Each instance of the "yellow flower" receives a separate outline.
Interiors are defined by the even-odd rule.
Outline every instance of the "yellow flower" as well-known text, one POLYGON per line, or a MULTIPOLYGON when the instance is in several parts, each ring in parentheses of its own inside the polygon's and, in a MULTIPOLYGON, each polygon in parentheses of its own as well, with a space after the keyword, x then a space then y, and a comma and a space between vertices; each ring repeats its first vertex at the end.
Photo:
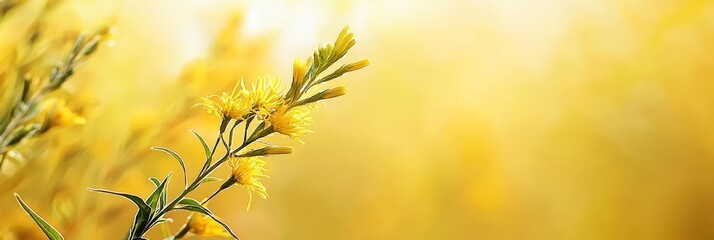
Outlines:
POLYGON ((257 83, 253 84, 251 90, 247 90, 242 82, 244 93, 252 104, 252 110, 255 114, 258 120, 263 120, 267 118, 283 100, 279 88, 280 86, 278 80, 274 78, 268 78, 264 77, 258 79, 257 83))
POLYGON ((198 213, 192 213, 189 217, 188 224, 189 232, 195 234, 199 236, 218 236, 231 237, 230 233, 229 233, 217 222, 210 217, 206 215, 198 213))
POLYGON ((350 32, 349 30, 349 26, 345 26, 340 33, 334 44, 334 49, 335 55, 340 56, 340 57, 344 55, 355 43, 354 38, 354 33, 350 32))
POLYGON ((298 58, 297 57, 294 61, 293 70, 293 82, 294 86, 299 87, 304 83, 304 78, 307 71, 308 65, 304 62, 298 58))
POLYGON ((280 105, 272 115, 268 119, 268 121, 275 131, 290 137, 302 143, 304 143, 299 137, 311 131, 305 128, 312 122, 312 120, 306 107, 300 107, 290 108, 286 105, 280 105))
POLYGON ((267 190, 260 180, 261 177, 265 177, 269 178, 267 171, 264 167, 266 163, 261 157, 243 157, 239 158, 234 158, 228 163, 232 169, 231 179, 234 180, 236 185, 244 187, 249 192, 249 199, 247 209, 249 209, 252 201, 252 192, 256 192, 264 199, 268 198, 267 190))
POLYGON ((86 119, 80 116, 74 112, 66 105, 66 101, 63 99, 60 100, 56 99, 49 99, 42 102, 42 107, 45 118, 46 127, 58 127, 74 125, 82 125, 86 124, 86 119))
POLYGON ((207 97, 202 97, 202 103, 196 104, 204 107, 210 115, 211 113, 222 118, 241 119, 249 113, 251 109, 251 103, 245 98, 241 96, 241 92, 237 91, 238 83, 236 85, 231 93, 223 92, 220 96, 216 95, 212 95, 207 97))

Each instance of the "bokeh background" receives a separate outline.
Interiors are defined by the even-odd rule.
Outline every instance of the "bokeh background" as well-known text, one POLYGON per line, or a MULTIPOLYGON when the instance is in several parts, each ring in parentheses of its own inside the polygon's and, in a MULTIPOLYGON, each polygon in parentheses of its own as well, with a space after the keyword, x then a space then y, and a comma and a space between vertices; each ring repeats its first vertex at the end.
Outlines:
MULTIPOLYGON (((126 200, 87 192, 86 187, 100 187, 148 195, 152 186, 147 177, 181 172, 175 161, 148 148, 157 145, 173 148, 186 157, 194 175, 203 151, 187 129, 195 129, 206 137, 214 135, 218 120, 192 105, 202 96, 228 90, 240 77, 250 81, 262 75, 276 76, 289 83, 293 58, 309 56, 318 43, 333 41, 343 26, 350 25, 358 42, 346 58, 349 62, 371 57, 372 65, 338 80, 350 89, 347 95, 320 106, 304 146, 275 135, 273 142, 296 146, 295 154, 269 158, 270 179, 265 181, 270 196, 267 200, 255 199, 247 212, 247 193, 234 188, 210 203, 212 207, 244 239, 714 239, 714 8, 712 1, 682 0, 644 1, 640 0, 434 1, 419 0, 301 1, 168 1, 112 1, 64 0, 53 17, 58 29, 90 29, 109 24, 118 28, 115 47, 102 47, 67 85, 66 90, 88 121, 86 125, 52 131, 44 138, 22 145, 27 161, 19 173, 4 169, 0 184, 1 239, 41 239, 41 233, 15 202, 11 192, 16 192, 71 239, 113 239, 122 236, 133 218, 133 205, 126 200)), ((177 212, 170 230, 177 231, 187 215, 177 212)), ((151 239, 161 239, 161 227, 150 233, 151 239)), ((193 197, 200 198, 212 189, 205 188, 193 197)), ((175 177, 171 193, 180 191, 175 177)))

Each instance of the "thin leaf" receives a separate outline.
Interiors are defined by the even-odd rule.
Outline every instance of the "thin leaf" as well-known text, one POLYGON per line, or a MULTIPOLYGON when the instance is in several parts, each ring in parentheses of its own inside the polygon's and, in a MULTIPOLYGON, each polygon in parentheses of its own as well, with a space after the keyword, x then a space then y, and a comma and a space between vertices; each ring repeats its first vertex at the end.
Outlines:
POLYGON ((151 212, 151 208, 146 204, 142 198, 132 194, 126 193, 117 192, 103 189, 99 189, 89 188, 89 191, 97 192, 102 193, 120 196, 124 197, 132 201, 138 207, 139 207, 140 212, 149 213, 151 212))
MULTIPOLYGON (((190 206, 194 206, 201 207, 203 208, 202 204, 196 200, 191 198, 185 198, 180 201, 179 200, 179 204, 190 206)), ((206 211, 208 211, 207 208, 206 211)))
POLYGON ((162 182, 155 177, 149 177, 149 180, 153 182, 152 183, 156 186, 154 187, 158 187, 161 183, 162 182))
POLYGON ((199 140, 203 147, 206 159, 207 159, 210 157, 211 153, 211 151, 205 140, 194 130, 190 130, 199 140))
POLYGON ((50 240, 63 240, 63 237, 57 230, 38 215, 27 205, 25 203, 16 192, 15 197, 24 210, 28 213, 41 229, 50 240))
POLYGON ((129 235, 133 237, 137 232, 143 232, 146 226, 148 218, 150 213, 141 211, 137 211, 136 216, 135 214, 134 222, 131 230, 129 235))
POLYGON ((183 206, 175 208, 175 210, 183 210, 201 213, 207 215, 212 215, 212 212, 209 210, 199 205, 183 205, 183 206))
POLYGON ((158 209, 162 208, 165 203, 166 188, 167 184, 170 179, 173 173, 169 173, 161 183, 154 191, 146 200, 146 204, 152 209, 152 212, 158 209))
POLYGON ((200 182, 200 184, 206 183, 206 182, 223 181, 223 179, 216 177, 207 177, 203 179, 200 182))
POLYGON ((187 186, 187 176, 186 167, 184 162, 180 155, 178 154, 174 151, 170 149, 162 147, 153 147, 150 149, 155 150, 156 150, 164 152, 170 155, 177 160, 178 160, 181 166, 183 171, 184 181, 184 186, 187 186))

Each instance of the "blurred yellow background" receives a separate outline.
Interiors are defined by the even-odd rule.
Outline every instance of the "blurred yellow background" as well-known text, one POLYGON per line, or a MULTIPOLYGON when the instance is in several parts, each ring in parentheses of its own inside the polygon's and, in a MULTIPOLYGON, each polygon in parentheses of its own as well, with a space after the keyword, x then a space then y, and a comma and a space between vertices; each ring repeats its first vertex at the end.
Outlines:
MULTIPOLYGON (((0 222, 1 239, 31 239, 40 232, 14 201, 11 192, 21 193, 27 202, 71 239, 116 239, 128 229, 135 209, 127 200, 86 192, 87 187, 107 188, 147 196, 152 189, 147 177, 181 172, 174 160, 148 148, 155 145, 173 148, 186 157, 191 178, 201 163, 202 149, 187 129, 195 129, 208 139, 214 136, 218 120, 192 105, 202 96, 228 90, 243 76, 249 82, 262 75, 278 76, 289 85, 292 59, 308 57, 319 42, 332 42, 344 25, 350 25, 358 43, 346 57, 349 62, 371 57, 372 65, 339 80, 348 86, 349 94, 319 107, 304 146, 280 136, 271 137, 275 142, 295 146, 295 154, 268 158, 271 178, 264 181, 271 197, 254 200, 250 211, 244 211, 248 195, 236 187, 211 202, 211 207, 244 239, 714 239, 714 28, 714 3, 710 1, 566 0, 381 1, 377 0, 345 1, 153 1, 133 0, 117 2, 67 0, 66 14, 56 17, 78 30, 112 23, 118 30, 115 47, 102 47, 66 86, 88 122, 85 126, 57 130, 25 146, 33 170, 22 173, 24 178, 1 182, 0 211, 9 213, 0 222)), ((185 213, 173 213, 172 232, 184 223, 185 213)), ((176 176, 171 189, 172 196, 181 190, 176 176)), ((148 237, 160 240, 162 230, 157 227, 148 237)), ((194 198, 207 195, 211 189, 206 186, 194 198)), ((217 176, 229 173, 227 168, 219 170, 217 176)))

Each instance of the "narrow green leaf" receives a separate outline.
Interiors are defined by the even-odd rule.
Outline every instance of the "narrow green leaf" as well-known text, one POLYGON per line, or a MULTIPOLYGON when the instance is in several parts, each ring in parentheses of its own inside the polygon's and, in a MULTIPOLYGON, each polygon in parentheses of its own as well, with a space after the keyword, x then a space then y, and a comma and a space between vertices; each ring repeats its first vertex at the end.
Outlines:
POLYGON ((41 229, 50 240, 63 240, 63 237, 57 230, 38 215, 27 205, 25 203, 16 192, 15 197, 24 210, 28 213, 41 229))
POLYGON ((161 183, 161 181, 155 177, 149 177, 149 180, 153 182, 152 183, 156 186, 154 187, 158 187, 161 183))
POLYGON ((180 201, 179 200, 179 204, 183 205, 194 206, 203 207, 201 203, 194 199, 190 198, 185 198, 180 201))
POLYGON ((208 215, 212 215, 212 212, 209 210, 199 205, 185 205, 175 208, 177 210, 184 210, 189 211, 196 212, 208 215))
POLYGON ((152 193, 146 200, 146 204, 152 209, 152 213, 156 210, 162 208, 165 203, 166 190, 165 190, 167 185, 171 178, 172 174, 173 173, 169 173, 157 188, 152 193))
POLYGON ((184 162, 180 155, 178 154, 174 151, 170 149, 162 147, 153 147, 150 149, 155 150, 156 150, 164 152, 170 155, 177 160, 178 160, 181 166, 183 171, 184 181, 184 186, 187 186, 187 176, 186 167, 184 162))
POLYGON ((196 131, 192 130, 190 130, 199 140, 203 147, 206 159, 207 159, 210 157, 211 153, 211 151, 209 147, 205 141, 196 131))
POLYGON ((223 181, 223 179, 216 177, 207 177, 203 179, 200 182, 200 184, 206 183, 206 182, 223 181))
POLYGON ((134 223, 132 224, 132 228, 130 232, 130 236, 133 237, 137 232, 141 232, 145 229, 147 222, 150 213, 149 212, 137 211, 137 212, 134 219, 134 223))
POLYGON ((151 212, 151 208, 147 205, 141 197, 132 194, 126 193, 117 192, 103 189, 99 189, 89 188, 89 191, 97 192, 102 193, 120 196, 124 197, 132 201, 138 207, 139 207, 140 212, 150 213, 151 212))
POLYGON ((185 198, 180 201, 179 202, 180 205, 175 209, 180 210, 184 210, 202 213, 202 214, 211 215, 213 214, 210 210, 201 205, 201 203, 194 199, 190 198, 185 198))

